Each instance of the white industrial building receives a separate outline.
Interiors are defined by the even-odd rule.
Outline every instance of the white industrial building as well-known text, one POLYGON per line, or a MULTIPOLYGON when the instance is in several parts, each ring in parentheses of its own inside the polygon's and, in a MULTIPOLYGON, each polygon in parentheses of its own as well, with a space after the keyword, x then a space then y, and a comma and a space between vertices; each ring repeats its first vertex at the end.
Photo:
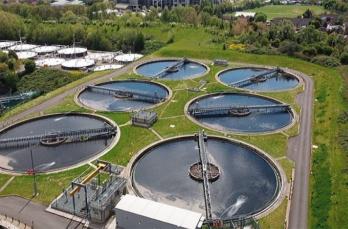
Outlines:
POLYGON ((149 200, 131 195, 126 195, 121 198, 115 209, 116 219, 116 228, 119 229, 185 229, 197 229, 202 227, 203 222, 205 218, 202 214, 176 207, 160 203, 149 200))

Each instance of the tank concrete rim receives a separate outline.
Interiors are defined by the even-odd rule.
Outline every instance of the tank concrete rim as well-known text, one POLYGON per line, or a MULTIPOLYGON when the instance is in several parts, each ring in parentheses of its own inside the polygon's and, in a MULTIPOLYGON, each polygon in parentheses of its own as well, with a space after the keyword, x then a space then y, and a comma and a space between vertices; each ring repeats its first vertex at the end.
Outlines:
POLYGON ((298 84, 295 87, 287 89, 267 90, 254 90, 245 88, 237 87, 233 87, 226 83, 221 80, 220 77, 221 74, 232 70, 246 69, 250 68, 259 69, 264 69, 269 70, 274 69, 274 66, 253 65, 252 65, 244 65, 240 67, 229 67, 224 69, 220 71, 215 74, 215 80, 221 84, 230 88, 231 88, 251 93, 255 92, 258 93, 274 93, 285 92, 294 91, 303 86, 304 84, 302 77, 299 76, 291 72, 286 68, 279 67, 283 70, 283 71, 298 80, 298 84))
MULTIPOLYGON (((110 126, 116 127, 117 133, 110 144, 104 149, 100 152, 93 156, 84 160, 73 165, 47 171, 43 172, 40 172, 40 174, 53 174, 62 172, 77 168, 94 161, 108 153, 112 148, 116 146, 120 139, 121 134, 121 130, 115 121, 111 119, 101 115, 97 114, 93 114, 81 112, 69 112, 65 113, 56 113, 44 115, 26 119, 20 121, 5 127, 0 130, 0 134, 3 132, 29 122, 39 120, 43 118, 50 117, 65 115, 68 116, 80 116, 91 117, 102 121, 106 121, 110 126)), ((26 173, 24 172, 12 171, 0 168, 0 174, 19 175, 25 175, 26 173)))
MULTIPOLYGON (((166 61, 178 61, 182 59, 180 58, 176 58, 172 57, 174 58, 158 58, 151 60, 146 60, 141 63, 137 65, 133 68, 133 73, 137 75, 138 76, 149 78, 150 78, 153 80, 155 80, 155 78, 146 76, 141 74, 137 71, 138 68, 144 65, 154 63, 166 61)), ((188 80, 202 77, 206 75, 210 72, 210 67, 204 63, 200 62, 196 60, 189 59, 190 62, 203 66, 206 70, 204 73, 201 73, 195 74, 187 78, 182 79, 178 79, 177 81, 182 80, 188 80)), ((165 79, 159 79, 161 80, 176 81, 172 79, 167 79, 163 78, 165 79)))
POLYGON ((238 94, 243 95, 257 97, 263 98, 280 104, 286 104, 281 101, 268 96, 256 94, 257 93, 237 92, 214 92, 216 93, 211 93, 202 95, 194 98, 189 101, 185 104, 184 111, 185 115, 189 120, 198 125, 212 131, 215 131, 226 134, 243 135, 251 136, 256 135, 265 135, 277 133, 287 130, 294 126, 298 121, 298 116, 294 109, 293 109, 291 105, 290 106, 290 113, 292 117, 292 122, 287 125, 283 127, 279 128, 275 130, 258 132, 245 132, 229 130, 221 130, 215 129, 207 125, 200 122, 192 116, 189 114, 188 109, 191 104, 195 101, 203 98, 217 95, 234 94, 238 94))
MULTIPOLYGON (((210 138, 226 140, 233 143, 246 147, 252 150, 266 161, 271 167, 275 173, 277 181, 277 193, 265 208, 264 208, 247 216, 250 217, 255 217, 257 220, 269 214, 278 207, 279 207, 282 202, 287 194, 287 178, 285 173, 281 165, 272 157, 267 153, 259 148, 253 145, 243 141, 223 136, 213 135, 208 134, 208 139, 210 138)), ((151 149, 164 143, 178 140, 183 139, 189 139, 195 136, 190 134, 188 135, 184 135, 172 137, 160 140, 153 143, 145 147, 139 151, 132 157, 124 170, 122 174, 127 180, 127 190, 132 194, 134 194, 140 197, 143 197, 134 184, 133 173, 134 167, 139 160, 151 149)))
MULTIPOLYGON (((140 82, 152 84, 157 84, 157 86, 161 86, 168 91, 168 95, 165 100, 159 103, 146 107, 145 110, 148 110, 153 109, 166 103, 170 101, 172 97, 173 93, 171 89, 167 86, 166 85, 159 82, 148 81, 146 80, 127 79, 125 80, 116 80, 108 81, 96 84, 94 85, 100 85, 117 82, 140 82)), ((142 110, 144 109, 139 109, 120 111, 112 111, 104 109, 93 109, 93 108, 86 105, 80 100, 80 95, 86 90, 86 86, 77 92, 74 97, 74 100, 76 104, 83 108, 94 111, 116 112, 125 113, 131 113, 137 111, 142 110)))

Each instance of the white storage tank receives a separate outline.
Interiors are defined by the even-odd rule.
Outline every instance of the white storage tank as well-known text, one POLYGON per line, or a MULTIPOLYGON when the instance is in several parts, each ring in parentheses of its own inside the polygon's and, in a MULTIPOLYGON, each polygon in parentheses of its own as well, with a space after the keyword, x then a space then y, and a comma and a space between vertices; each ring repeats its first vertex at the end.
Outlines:
POLYGON ((66 48, 58 50, 58 55, 63 58, 74 58, 83 57, 87 55, 87 48, 77 47, 73 47, 69 48, 66 48))
POLYGON ((139 54, 123 54, 116 56, 115 59, 117 62, 124 64, 130 63, 139 59, 143 57, 143 55, 139 54))
POLYGON ((116 219, 116 229, 159 229, 163 228, 168 229, 196 229, 201 228, 204 220, 204 216, 200 213, 198 213, 184 209, 160 203, 149 200, 131 195, 126 195, 121 198, 115 209, 116 219))

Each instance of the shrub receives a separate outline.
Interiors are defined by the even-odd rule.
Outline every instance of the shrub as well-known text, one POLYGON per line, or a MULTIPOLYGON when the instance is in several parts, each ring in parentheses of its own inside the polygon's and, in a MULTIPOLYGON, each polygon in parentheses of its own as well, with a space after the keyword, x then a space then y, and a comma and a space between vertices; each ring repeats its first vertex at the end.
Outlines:
POLYGON ((340 65, 340 63, 338 59, 333 57, 327 56, 317 56, 312 59, 312 61, 313 63, 321 65, 328 67, 335 67, 340 65))
POLYGON ((347 65, 348 63, 348 52, 345 52, 341 54, 340 60, 342 64, 347 65))
POLYGON ((0 63, 4 63, 7 62, 8 58, 8 55, 5 53, 0 51, 0 63))
POLYGON ((301 50, 301 46, 295 42, 287 40, 286 40, 282 42, 281 42, 279 46, 279 51, 282 53, 286 53, 288 55, 292 55, 296 52, 299 52, 301 50))
POLYGON ((42 68, 28 75, 26 75, 18 82, 17 87, 19 91, 39 91, 43 93, 46 93, 61 87, 78 79, 83 76, 81 72, 76 76, 68 72, 61 71, 61 70, 45 68, 42 68))
POLYGON ((316 49, 313 47, 307 47, 303 50, 303 54, 307 56, 311 56, 309 57, 314 56, 318 53, 317 52, 316 49))
POLYGON ((36 67, 36 65, 34 61, 32 60, 26 60, 25 63, 24 68, 25 66, 25 71, 28 75, 29 74, 35 71, 36 67))

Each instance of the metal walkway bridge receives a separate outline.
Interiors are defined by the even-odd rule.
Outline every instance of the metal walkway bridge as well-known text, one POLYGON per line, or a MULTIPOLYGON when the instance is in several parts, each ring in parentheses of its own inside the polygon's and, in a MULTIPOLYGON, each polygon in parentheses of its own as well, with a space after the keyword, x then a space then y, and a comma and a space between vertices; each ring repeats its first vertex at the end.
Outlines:
POLYGON ((184 58, 182 59, 170 66, 166 67, 162 70, 154 75, 155 78, 162 78, 166 76, 168 74, 172 72, 174 72, 176 71, 190 61, 187 60, 189 59, 184 58))
POLYGON ((74 130, 62 131, 44 134, 35 135, 18 137, 0 139, 0 148, 19 147, 34 145, 38 145, 43 140, 67 139, 70 140, 66 142, 75 142, 91 140, 91 139, 106 138, 117 134, 117 129, 114 127, 104 127, 100 128, 94 128, 90 129, 74 130))
POLYGON ((0 97, 0 104, 4 104, 12 101, 24 100, 30 98, 35 95, 35 92, 27 92, 29 93, 24 93, 17 95, 4 97, 0 97))
POLYGON ((242 114, 243 112, 247 113, 248 112, 260 112, 265 113, 282 112, 287 111, 290 109, 290 105, 286 104, 272 104, 270 105, 259 105, 237 106, 219 106, 203 107, 199 107, 193 108, 188 111, 192 116, 199 117, 206 117, 223 116, 232 115, 233 113, 238 114, 238 113, 242 114))
POLYGON ((279 68, 275 68, 266 72, 251 76, 251 77, 235 82, 231 83, 230 85, 234 87, 244 87, 255 83, 262 82, 277 76, 278 74, 283 72, 284 71, 279 68))
POLYGON ((118 96, 122 98, 140 101, 152 103, 158 103, 163 101, 167 98, 159 96, 156 92, 152 94, 128 90, 124 90, 116 89, 100 86, 89 85, 88 87, 87 85, 87 89, 92 90, 96 92, 107 94, 111 94, 115 96, 118 96))
POLYGON ((206 219, 212 219, 211 201, 210 188, 209 190, 208 167, 208 162, 207 151, 205 143, 207 141, 207 137, 204 132, 205 131, 200 131, 196 136, 198 144, 198 146, 199 156, 202 167, 203 186, 204 192, 205 207, 206 213, 206 219))

